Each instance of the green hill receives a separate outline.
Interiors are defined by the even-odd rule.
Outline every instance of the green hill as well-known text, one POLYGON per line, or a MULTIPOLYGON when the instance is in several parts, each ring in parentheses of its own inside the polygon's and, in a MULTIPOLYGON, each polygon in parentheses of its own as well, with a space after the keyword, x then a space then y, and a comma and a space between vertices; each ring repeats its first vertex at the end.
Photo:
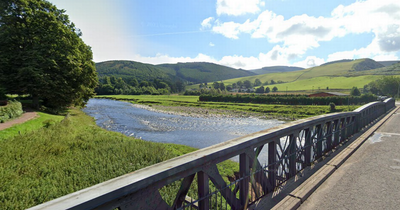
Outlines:
POLYGON ((192 63, 188 63, 168 64, 157 65, 157 67, 162 67, 165 72, 171 73, 177 77, 182 78, 182 79, 190 82, 199 83, 215 81, 219 81, 228 79, 248 76, 255 75, 253 72, 244 70, 236 69, 224 66, 211 63, 201 62, 196 62, 192 63))
POLYGON ((272 73, 286 72, 290 72, 294 71, 303 70, 304 68, 288 66, 272 66, 270 67, 265 67, 261 69, 251 70, 250 71, 254 73, 259 75, 263 74, 272 73))
POLYGON ((98 74, 100 78, 106 76, 114 76, 118 78, 121 77, 121 78, 134 77, 139 81, 146 80, 161 79, 172 80, 177 79, 175 76, 170 74, 166 71, 154 65, 131 61, 107 61, 105 62, 96 63, 96 67, 98 74))
POLYGON ((96 67, 99 77, 110 76, 114 76, 117 78, 121 77, 122 78, 134 77, 139 81, 145 80, 149 81, 154 79, 173 80, 179 80, 198 83, 217 81, 253 75, 256 74, 249 71, 241 70, 211 63, 198 62, 192 63, 165 64, 157 65, 148 64, 132 61, 107 61, 105 62, 96 63, 96 67))

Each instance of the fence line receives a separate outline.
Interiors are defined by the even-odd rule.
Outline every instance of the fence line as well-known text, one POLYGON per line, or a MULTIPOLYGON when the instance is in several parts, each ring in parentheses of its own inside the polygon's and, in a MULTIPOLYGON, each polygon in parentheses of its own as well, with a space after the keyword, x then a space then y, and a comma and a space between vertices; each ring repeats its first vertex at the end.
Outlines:
POLYGON ((42 204, 31 208, 32 210, 39 209, 174 209, 242 209, 263 196, 274 191, 278 187, 328 152, 350 138, 354 134, 364 129, 395 106, 395 99, 388 99, 382 102, 373 102, 365 105, 352 112, 330 114, 318 116, 292 122, 231 140, 144 168, 42 204), (239 155, 239 176, 229 184, 226 183, 217 168, 217 164, 239 155), (172 183, 179 183, 180 187, 173 201, 168 205, 158 190, 172 183), (259 155, 265 151, 268 155, 268 161, 264 164, 260 163, 259 155), (191 187, 197 188, 197 196, 188 197, 188 192, 191 187))

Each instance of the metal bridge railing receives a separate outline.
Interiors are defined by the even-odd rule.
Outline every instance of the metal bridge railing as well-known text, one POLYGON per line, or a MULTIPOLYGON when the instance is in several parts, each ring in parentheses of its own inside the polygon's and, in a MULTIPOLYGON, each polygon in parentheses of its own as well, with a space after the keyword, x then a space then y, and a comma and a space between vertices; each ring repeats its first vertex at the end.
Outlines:
POLYGON ((32 209, 180 209, 243 209, 263 196, 271 192, 331 150, 350 138, 354 134, 364 129, 395 106, 395 99, 388 99, 383 102, 373 102, 365 105, 352 112, 329 114, 300 120, 231 140, 153 165, 93 186, 31 208, 32 209), (230 183, 226 183, 218 170, 217 164, 224 161, 239 156, 239 166, 240 170, 237 178, 230 183), (167 204, 160 193, 160 189, 172 183, 177 183, 181 184, 172 203, 167 204), (188 190, 193 187, 197 189, 197 196, 188 197, 188 190), (267 157, 262 165, 261 152, 267 157))

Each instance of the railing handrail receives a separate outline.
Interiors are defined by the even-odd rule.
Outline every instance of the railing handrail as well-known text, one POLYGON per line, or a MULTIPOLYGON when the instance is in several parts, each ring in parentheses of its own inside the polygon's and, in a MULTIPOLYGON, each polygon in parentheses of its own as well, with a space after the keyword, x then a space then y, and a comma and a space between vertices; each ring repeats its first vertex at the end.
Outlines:
POLYGON ((166 185, 185 177, 198 172, 208 165, 212 165, 239 155, 246 152, 250 148, 255 148, 261 145, 265 145, 286 134, 304 129, 312 125, 349 117, 357 117, 359 113, 376 106, 380 106, 394 102, 394 99, 388 99, 383 102, 372 102, 361 107, 351 112, 335 113, 312 117, 291 122, 268 129, 230 140, 177 157, 109 180, 90 187, 61 197, 47 202, 31 208, 31 210, 38 209, 91 209, 116 199, 139 191, 150 186, 155 183, 162 182, 166 185))

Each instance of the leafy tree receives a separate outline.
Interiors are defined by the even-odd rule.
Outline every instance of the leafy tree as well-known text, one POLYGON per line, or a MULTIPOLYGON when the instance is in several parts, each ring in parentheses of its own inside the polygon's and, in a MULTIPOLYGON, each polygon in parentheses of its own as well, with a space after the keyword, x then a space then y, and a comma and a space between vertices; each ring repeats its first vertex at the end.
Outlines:
POLYGON ((218 82, 214 82, 213 85, 214 90, 215 89, 219 89, 219 87, 220 87, 218 82))
POLYGON ((272 92, 277 92, 278 90, 278 89, 275 85, 272 89, 272 92))
POLYGON ((357 87, 353 87, 350 93, 351 96, 360 96, 361 94, 361 93, 357 87))
POLYGON ((219 83, 219 89, 221 90, 225 90, 225 86, 224 83, 220 82, 222 83, 219 83))
POLYGON ((241 88, 243 86, 243 82, 242 81, 238 81, 237 84, 238 88, 241 88))
POLYGON ((149 82, 144 80, 140 82, 139 86, 142 87, 146 87, 150 86, 149 82))
POLYGON ((259 79, 255 79, 254 86, 260 86, 262 83, 259 79))
POLYGON ((251 88, 252 87, 252 83, 248 80, 245 80, 243 83, 243 85, 247 88, 251 88))
POLYGON ((369 84, 371 92, 375 94, 380 94, 389 96, 394 97, 399 97, 400 83, 400 79, 399 77, 391 76, 385 76, 369 84))
POLYGON ((39 100, 43 100, 44 105, 54 110, 64 108, 70 105, 84 105, 90 97, 94 96, 94 89, 97 85, 97 75, 94 62, 92 60, 92 53, 91 48, 84 43, 80 37, 81 33, 69 19, 64 10, 58 9, 48 1, 42 0, 2 0, 0 6, 0 75, 1 73, 0 82, 9 94, 30 94, 33 98, 33 105, 39 107, 39 100))
POLYGON ((268 87, 266 87, 264 92, 267 93, 271 92, 270 91, 270 88, 268 87))
POLYGON ((264 90, 264 86, 260 86, 262 87, 257 88, 255 92, 258 93, 264 93, 265 91, 264 90))
POLYGON ((269 82, 267 81, 263 83, 265 84, 263 85, 269 85, 269 82))
POLYGON ((270 84, 272 85, 277 83, 275 81, 271 79, 270 84))

